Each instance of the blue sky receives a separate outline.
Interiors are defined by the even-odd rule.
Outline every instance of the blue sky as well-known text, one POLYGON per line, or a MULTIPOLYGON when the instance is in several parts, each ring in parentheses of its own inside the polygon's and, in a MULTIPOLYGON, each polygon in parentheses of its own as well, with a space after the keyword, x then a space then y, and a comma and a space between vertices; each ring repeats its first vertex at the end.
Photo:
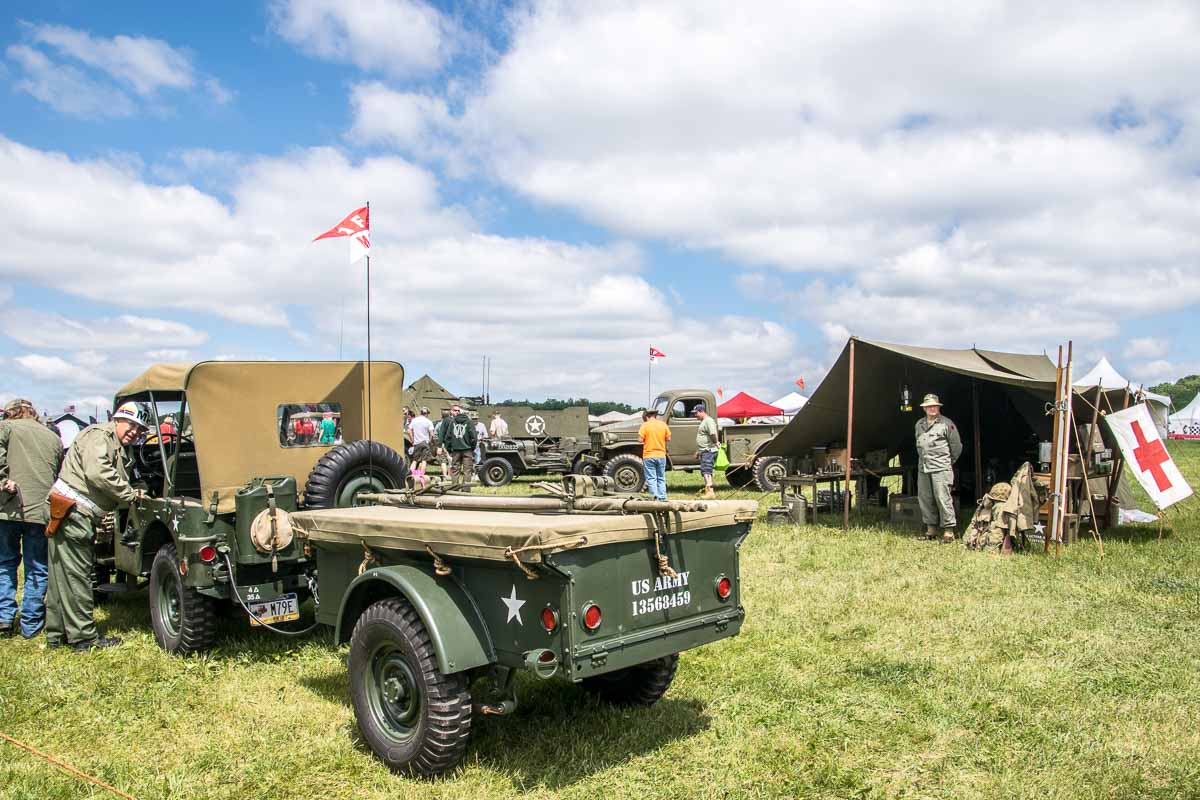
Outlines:
POLYGON ((640 402, 645 395, 645 353, 651 343, 669 355, 655 370, 655 383, 724 386, 775 398, 801 374, 813 387, 849 335, 929 345, 1043 351, 1073 337, 1084 364, 1105 354, 1132 379, 1153 382, 1200 371, 1196 340, 1200 247, 1200 66, 1198 10, 1188 2, 1056 4, 964 4, 950 16, 936 2, 846 8, 832 1, 785 11, 772 3, 424 3, 417 0, 273 0, 171 7, 147 3, 16 3, 0 23, 0 218, 8 245, 0 256, 0 395, 29 394, 45 407, 98 402, 155 359, 336 357, 343 327, 345 356, 363 354, 362 268, 348 268, 342 244, 308 241, 367 199, 373 203, 375 353, 465 392, 477 389, 480 357, 493 357, 493 393, 518 397, 583 396, 640 402))

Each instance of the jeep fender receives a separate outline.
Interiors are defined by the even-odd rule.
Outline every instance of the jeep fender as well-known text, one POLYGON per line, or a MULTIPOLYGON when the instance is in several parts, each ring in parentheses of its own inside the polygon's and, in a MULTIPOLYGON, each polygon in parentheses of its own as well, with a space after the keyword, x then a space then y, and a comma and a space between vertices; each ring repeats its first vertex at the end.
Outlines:
POLYGON ((495 651, 486 628, 474 603, 460 583, 452 577, 440 578, 413 564, 397 564, 368 570, 351 582, 342 600, 335 632, 335 642, 340 644, 348 642, 358 618, 370 605, 379 600, 399 595, 412 604, 429 634, 437 655, 439 670, 444 674, 451 674, 495 663, 495 651))

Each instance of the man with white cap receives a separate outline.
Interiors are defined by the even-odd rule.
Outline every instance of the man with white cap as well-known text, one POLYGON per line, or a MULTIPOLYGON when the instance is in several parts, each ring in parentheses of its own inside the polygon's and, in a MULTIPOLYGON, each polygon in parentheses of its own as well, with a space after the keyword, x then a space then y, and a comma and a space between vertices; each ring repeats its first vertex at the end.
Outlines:
POLYGON ((120 643, 117 637, 100 637, 95 625, 93 591, 95 522, 119 506, 128 504, 140 494, 131 486, 124 458, 124 447, 134 443, 150 427, 149 410, 141 403, 125 402, 117 409, 108 422, 89 426, 77 435, 64 459, 59 475, 50 492, 50 520, 47 526, 49 541, 49 586, 47 594, 46 638, 48 647, 69 645, 78 652, 110 647, 120 643))
POLYGON ((918 471, 917 480, 919 505, 926 529, 924 538, 937 539, 940 528, 942 543, 955 542, 956 518, 951 489, 953 482, 953 465, 962 453, 963 446, 956 425, 941 413, 941 403, 937 394, 926 394, 921 404, 926 415, 915 425, 916 445, 918 456, 918 471))

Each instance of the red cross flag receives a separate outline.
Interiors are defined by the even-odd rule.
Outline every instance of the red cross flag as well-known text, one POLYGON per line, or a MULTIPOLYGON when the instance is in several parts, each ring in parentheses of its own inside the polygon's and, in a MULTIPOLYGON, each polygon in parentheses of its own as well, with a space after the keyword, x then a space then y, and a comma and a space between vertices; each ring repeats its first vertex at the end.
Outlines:
POLYGON ((1192 495, 1193 491, 1184 479, 1171 458, 1158 434, 1146 404, 1141 403, 1122 411, 1109 414, 1105 416, 1109 429, 1117 440, 1125 460, 1158 509, 1162 510, 1192 495))
POLYGON ((370 240, 369 207, 365 206, 350 213, 340 223, 324 233, 316 237, 313 241, 329 238, 350 237, 350 264, 354 264, 363 257, 370 255, 370 240))

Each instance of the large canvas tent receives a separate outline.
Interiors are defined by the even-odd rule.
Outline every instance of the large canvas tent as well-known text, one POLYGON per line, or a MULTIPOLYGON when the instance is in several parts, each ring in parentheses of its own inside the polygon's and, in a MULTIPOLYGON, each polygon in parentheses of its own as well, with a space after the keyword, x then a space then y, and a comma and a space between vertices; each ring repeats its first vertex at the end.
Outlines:
MULTIPOLYGON (((924 393, 937 393, 944 404, 944 413, 956 423, 963 438, 964 452, 959 462, 959 484, 975 493, 976 432, 979 438, 979 465, 986 479, 1005 480, 1023 460, 1037 461, 1037 443, 1051 439, 1052 418, 1046 414, 1046 404, 1054 399, 1055 365, 1043 354, 1022 354, 973 349, 939 349, 853 339, 855 350, 855 384, 853 456, 860 459, 869 451, 887 450, 889 457, 899 454, 903 464, 915 463, 914 426, 922 413, 919 404, 924 393), (907 387, 913 410, 901 411, 901 392, 907 387)), ((789 424, 766 449, 765 455, 800 457, 815 447, 846 445, 850 348, 849 341, 829 373, 789 424)))

